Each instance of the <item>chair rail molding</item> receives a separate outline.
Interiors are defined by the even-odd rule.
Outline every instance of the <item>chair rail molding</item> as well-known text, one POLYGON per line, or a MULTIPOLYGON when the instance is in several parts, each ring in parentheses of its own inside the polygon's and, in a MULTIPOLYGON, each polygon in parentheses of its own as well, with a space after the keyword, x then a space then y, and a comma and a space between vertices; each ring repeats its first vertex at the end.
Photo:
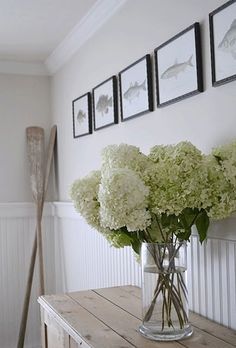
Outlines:
POLYGON ((47 59, 46 58, 45 64, 50 74, 53 74, 61 68, 79 49, 100 27, 104 24, 125 4, 127 0, 98 0, 90 10, 66 37, 55 49, 47 59))
MULTIPOLYGON (((35 204, 30 202, 9 202, 7 203, 0 203, 0 218, 7 218, 32 217, 36 217, 36 211, 35 204)), ((45 202, 44 206, 43 215, 46 217, 50 217, 52 216, 53 208, 53 204, 50 202, 45 202)))

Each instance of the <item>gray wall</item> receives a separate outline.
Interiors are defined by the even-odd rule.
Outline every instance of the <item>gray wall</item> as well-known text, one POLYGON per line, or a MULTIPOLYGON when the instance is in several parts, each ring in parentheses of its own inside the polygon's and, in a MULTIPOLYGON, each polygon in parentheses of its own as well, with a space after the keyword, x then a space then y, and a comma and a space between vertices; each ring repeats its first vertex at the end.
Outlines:
POLYGON ((32 201, 29 177, 29 169, 27 157, 26 137, 25 128, 29 126, 39 126, 45 128, 45 138, 47 139, 48 130, 50 123, 50 99, 49 78, 41 76, 30 76, 16 75, 0 74, 0 119, 1 123, 0 130, 0 161, 1 165, 0 176, 0 202, 19 202, 32 201))
POLYGON ((235 112, 236 82, 232 82, 226 85, 216 88, 211 87, 211 70, 208 13, 226 1, 219 0, 145 0, 128 0, 124 6, 104 25, 52 79, 52 94, 53 122, 58 125, 58 166, 59 200, 69 200, 68 189, 73 180, 100 166, 100 150, 110 143, 127 143, 139 146, 144 152, 148 152, 149 148, 156 144, 163 144, 174 143, 184 140, 189 140, 203 151, 207 152, 216 145, 233 140, 236 135, 236 116, 235 112), (95 132, 91 135, 73 140, 72 129, 72 100, 85 93, 112 75, 117 73, 136 60, 148 53, 152 53, 153 49, 192 24, 197 21, 201 23, 203 58, 204 93, 160 109, 155 108, 154 112, 145 115, 95 132))

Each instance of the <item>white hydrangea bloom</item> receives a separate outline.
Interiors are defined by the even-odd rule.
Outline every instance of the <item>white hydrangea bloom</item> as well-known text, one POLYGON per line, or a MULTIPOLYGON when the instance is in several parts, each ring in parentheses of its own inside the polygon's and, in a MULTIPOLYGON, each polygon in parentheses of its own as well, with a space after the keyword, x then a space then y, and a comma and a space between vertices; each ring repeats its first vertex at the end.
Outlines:
POLYGON ((138 210, 134 210, 129 214, 129 218, 126 225, 128 231, 140 231, 145 230, 151 223, 150 217, 151 219, 151 217, 149 212, 145 209, 136 209, 138 210))
POLYGON ((149 191, 145 184, 135 172, 126 168, 120 168, 116 169, 113 169, 103 174, 98 194, 98 199, 100 203, 100 216, 101 226, 116 230, 122 227, 127 227, 127 231, 133 231, 144 230, 150 223, 150 215, 147 209, 147 200, 149 191))
POLYGON ((91 226, 99 230, 100 228, 99 203, 97 199, 98 194, 98 190, 101 178, 101 171, 93 171, 88 175, 81 179, 76 180, 72 185, 70 191, 70 195, 76 210, 82 215, 91 226))
POLYGON ((213 219, 221 219, 226 217, 236 210, 236 142, 216 148, 210 155, 205 156, 193 145, 189 142, 182 142, 176 145, 158 146, 152 148, 149 156, 144 156, 137 147, 125 144, 108 146, 103 150, 101 171, 94 172, 82 179, 75 181, 71 189, 71 196, 76 208, 91 226, 103 233, 110 243, 118 247, 123 247, 127 245, 136 245, 140 235, 140 243, 144 235, 149 240, 161 241, 164 237, 169 238, 169 233, 184 232, 185 226, 183 218, 188 214, 192 222, 192 214, 198 214, 203 212, 213 219), (127 233, 145 231, 145 233, 127 233))
POLYGON ((140 152, 139 148, 131 145, 123 144, 118 145, 110 145, 104 148, 102 152, 102 170, 101 168, 102 173, 110 170, 116 168, 127 168, 133 170, 140 175, 142 175, 143 171, 146 170, 150 162, 147 156, 140 152))
POLYGON ((220 146, 220 147, 213 149, 212 153, 218 160, 220 165, 222 166, 225 178, 233 185, 236 190, 236 142, 232 142, 232 143, 220 146))
POLYGON ((205 157, 205 165, 207 169, 208 173, 208 177, 205 183, 206 189, 206 202, 208 202, 208 206, 207 210, 208 212, 208 216, 214 219, 222 219, 230 215, 234 211, 236 210, 236 192, 231 183, 225 176, 225 171, 214 156, 209 155, 205 157))
POLYGON ((162 213, 179 215, 186 207, 191 208, 197 208, 201 209, 203 207, 203 203, 201 199, 201 195, 203 188, 203 184, 207 176, 207 172, 202 165, 202 154, 195 146, 188 142, 182 142, 176 145, 160 146, 152 147, 149 157, 154 163, 153 167, 149 169, 144 179, 146 183, 150 188, 150 206, 153 213, 158 214, 162 213))

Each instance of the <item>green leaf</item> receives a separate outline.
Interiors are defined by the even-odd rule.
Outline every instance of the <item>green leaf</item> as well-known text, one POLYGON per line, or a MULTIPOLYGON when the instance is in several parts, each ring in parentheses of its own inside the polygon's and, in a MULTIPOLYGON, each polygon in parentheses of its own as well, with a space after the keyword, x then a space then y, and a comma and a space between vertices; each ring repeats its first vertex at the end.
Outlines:
POLYGON ((189 241, 189 239, 191 234, 191 230, 190 228, 188 229, 184 232, 181 232, 177 234, 178 239, 182 240, 189 241))
POLYGON ((136 254, 138 254, 139 256, 141 247, 141 242, 137 239, 133 239, 131 243, 131 245, 136 254))
POLYGON ((178 224, 178 217, 175 215, 168 215, 163 213, 161 216, 161 224, 163 227, 167 227, 167 228, 172 226, 176 226, 177 228, 178 224))
POLYGON ((207 235, 207 233, 209 225, 209 218, 205 210, 202 210, 199 214, 197 218, 196 219, 195 224, 198 231, 199 236, 201 244, 204 241, 207 235))
POLYGON ((148 241, 146 242, 161 242, 163 238, 162 237, 161 231, 160 227, 161 228, 159 220, 158 220, 159 218, 153 214, 152 215, 152 222, 151 226, 147 228, 147 236, 145 236, 149 238, 144 238, 148 241))
POLYGON ((126 246, 130 246, 132 241, 132 238, 129 236, 123 233, 117 232, 113 232, 115 233, 110 234, 107 238, 114 247, 119 248, 126 246))
POLYGON ((194 223, 196 217, 199 213, 199 210, 195 208, 194 209, 190 208, 185 208, 182 213, 180 217, 181 221, 184 225, 185 228, 191 228, 194 223))
POLYGON ((179 219, 183 229, 188 230, 189 230, 189 224, 184 214, 181 214, 179 217, 179 219))
POLYGON ((120 230, 123 237, 124 238, 128 241, 129 239, 129 244, 125 244, 127 245, 131 245, 136 254, 140 255, 141 244, 143 239, 142 238, 142 231, 136 232, 130 232, 124 227, 123 226, 120 230))

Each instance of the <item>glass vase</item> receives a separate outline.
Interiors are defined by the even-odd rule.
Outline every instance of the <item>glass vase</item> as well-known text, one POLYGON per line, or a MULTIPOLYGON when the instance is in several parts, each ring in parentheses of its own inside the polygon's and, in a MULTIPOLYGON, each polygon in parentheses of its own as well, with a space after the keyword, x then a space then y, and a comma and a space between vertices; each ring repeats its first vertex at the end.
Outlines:
POLYGON ((186 242, 177 242, 175 243, 143 243, 141 250, 142 274, 142 324, 139 329, 140 333, 147 338, 160 341, 165 341, 178 340, 192 335, 192 329, 189 322, 188 307, 188 296, 186 283, 187 253, 186 242))

